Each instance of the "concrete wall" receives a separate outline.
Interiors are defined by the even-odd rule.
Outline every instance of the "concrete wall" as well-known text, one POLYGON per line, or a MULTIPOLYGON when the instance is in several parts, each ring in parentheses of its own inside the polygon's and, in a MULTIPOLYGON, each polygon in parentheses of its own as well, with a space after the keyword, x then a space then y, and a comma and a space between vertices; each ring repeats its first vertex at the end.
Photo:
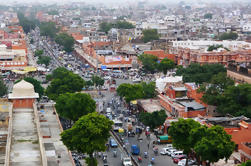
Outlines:
POLYGON ((9 111, 9 119, 8 134, 6 146, 6 150, 5 153, 6 151, 5 160, 5 165, 3 166, 9 166, 10 158, 10 153, 11 145, 12 135, 13 125, 12 127, 13 122, 12 124, 13 120, 13 115, 12 117, 13 113, 13 105, 11 104, 9 111))
POLYGON ((229 70, 227 70, 227 76, 233 79, 238 82, 243 82, 251 84, 251 77, 249 77, 244 75, 238 74, 240 73, 233 72, 229 70))
POLYGON ((45 146, 44 148, 43 140, 41 132, 40 123, 37 110, 37 104, 35 103, 33 103, 34 119, 34 120, 36 124, 37 131, 39 143, 41 158, 42 164, 43 166, 47 166, 47 159, 45 151, 45 146))
POLYGON ((36 99, 13 99, 13 108, 33 108, 33 104, 35 100, 36 99))

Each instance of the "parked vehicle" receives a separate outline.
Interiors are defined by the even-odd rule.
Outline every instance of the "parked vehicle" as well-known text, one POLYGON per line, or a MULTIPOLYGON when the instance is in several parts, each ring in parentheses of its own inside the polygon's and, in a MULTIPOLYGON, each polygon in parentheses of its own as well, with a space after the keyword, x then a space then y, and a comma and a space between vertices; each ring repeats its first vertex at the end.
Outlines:
POLYGON ((118 146, 117 142, 113 139, 110 139, 109 143, 111 147, 118 147, 118 146))
POLYGON ((173 162, 177 164, 180 160, 185 159, 187 157, 184 155, 177 155, 179 156, 175 156, 173 159, 173 162))
POLYGON ((183 151, 176 151, 172 153, 171 156, 173 159, 175 156, 182 155, 183 155, 183 151))
POLYGON ((132 145, 131 148, 131 153, 134 155, 139 155, 140 153, 140 147, 137 145, 132 145))
MULTIPOLYGON (((178 166, 185 166, 186 165, 186 161, 187 159, 183 159, 178 162, 178 166)), ((195 162, 196 161, 192 160, 188 159, 188 166, 189 165, 193 165, 195 162)))
POLYGON ((167 155, 171 156, 172 153, 178 150, 174 149, 170 149, 167 151, 167 155))
POLYGON ((168 154, 168 150, 170 149, 167 148, 162 148, 162 150, 160 152, 161 155, 167 155, 168 154))

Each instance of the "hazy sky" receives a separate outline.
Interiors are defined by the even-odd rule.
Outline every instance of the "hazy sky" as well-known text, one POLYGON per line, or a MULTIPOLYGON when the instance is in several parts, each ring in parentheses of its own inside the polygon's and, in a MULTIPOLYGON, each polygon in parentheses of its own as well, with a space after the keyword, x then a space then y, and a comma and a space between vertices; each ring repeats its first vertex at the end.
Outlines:
MULTIPOLYGON (((34 3, 38 2, 43 3, 56 3, 79 2, 85 2, 89 4, 92 3, 126 3, 131 2, 133 3, 141 1, 147 1, 151 3, 177 3, 181 1, 188 2, 188 3, 193 2, 207 2, 205 3, 212 2, 227 2, 231 1, 240 2, 240 1, 247 2, 249 1, 250 2, 251 0, 8 0, 7 2, 17 3, 21 4, 22 3, 29 3, 34 2, 34 3)), ((0 1, 4 1, 1 3, 4 4, 5 0, 0 0, 0 1)))

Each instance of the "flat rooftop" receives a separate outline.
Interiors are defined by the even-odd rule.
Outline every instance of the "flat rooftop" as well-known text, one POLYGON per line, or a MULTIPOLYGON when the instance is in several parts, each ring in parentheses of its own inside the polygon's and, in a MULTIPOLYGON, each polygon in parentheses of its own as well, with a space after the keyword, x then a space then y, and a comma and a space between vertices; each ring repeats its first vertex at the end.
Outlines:
POLYGON ((40 122, 41 134, 43 138, 44 148, 45 146, 45 151, 47 159, 48 166, 53 166, 57 165, 62 166, 73 166, 72 159, 70 153, 69 153, 67 148, 60 139, 61 139, 60 134, 61 133, 63 129, 61 127, 60 123, 57 118, 57 117, 53 112, 53 106, 50 104, 44 105, 44 109, 39 109, 39 116, 40 122))
POLYGON ((144 99, 146 100, 137 100, 138 102, 145 111, 151 113, 155 111, 160 111, 158 110, 164 109, 160 104, 158 100, 148 99, 144 99))

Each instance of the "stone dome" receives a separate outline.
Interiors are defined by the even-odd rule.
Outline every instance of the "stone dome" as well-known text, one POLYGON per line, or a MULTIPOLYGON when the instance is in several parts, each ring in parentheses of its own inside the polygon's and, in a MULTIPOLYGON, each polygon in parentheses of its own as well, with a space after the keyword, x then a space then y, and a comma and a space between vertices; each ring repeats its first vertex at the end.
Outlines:
POLYGON ((37 98, 39 97, 38 93, 35 93, 34 86, 30 83, 23 80, 19 81, 21 82, 16 83, 13 87, 13 89, 12 94, 9 94, 9 98, 11 99, 12 98, 37 98))

